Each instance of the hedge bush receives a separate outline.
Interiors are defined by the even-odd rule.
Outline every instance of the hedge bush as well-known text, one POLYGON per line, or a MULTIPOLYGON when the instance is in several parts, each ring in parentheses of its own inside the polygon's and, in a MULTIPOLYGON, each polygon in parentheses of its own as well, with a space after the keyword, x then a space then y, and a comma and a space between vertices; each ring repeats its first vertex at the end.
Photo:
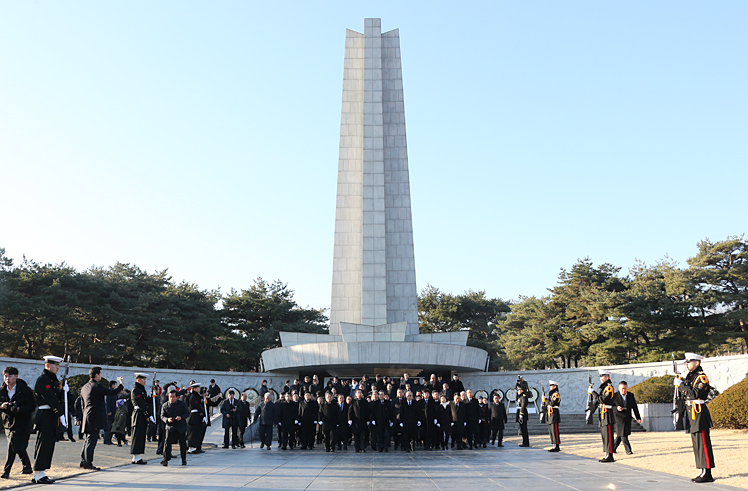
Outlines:
POLYGON ((748 429, 748 412, 745 411, 748 406, 748 378, 747 378, 727 389, 709 403, 708 407, 714 424, 714 428, 731 429, 748 429))
POLYGON ((630 392, 634 393, 637 403, 672 403, 674 390, 673 379, 674 381, 674 375, 663 375, 665 376, 652 377, 641 382, 629 388, 630 392))

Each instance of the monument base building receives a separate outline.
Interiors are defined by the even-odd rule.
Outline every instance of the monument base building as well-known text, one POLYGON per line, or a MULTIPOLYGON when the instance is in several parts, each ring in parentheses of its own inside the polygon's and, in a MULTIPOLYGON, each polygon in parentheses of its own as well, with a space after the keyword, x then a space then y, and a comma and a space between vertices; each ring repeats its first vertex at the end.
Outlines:
POLYGON ((349 30, 346 34, 339 153, 332 288, 329 335, 284 332, 280 334, 282 347, 268 350, 261 357, 266 372, 324 372, 329 375, 358 376, 364 374, 400 375, 405 371, 414 376, 433 373, 486 371, 489 356, 485 350, 466 346, 468 332, 420 334, 418 324, 417 295, 399 30, 381 33, 381 19, 365 19, 364 34, 349 30))

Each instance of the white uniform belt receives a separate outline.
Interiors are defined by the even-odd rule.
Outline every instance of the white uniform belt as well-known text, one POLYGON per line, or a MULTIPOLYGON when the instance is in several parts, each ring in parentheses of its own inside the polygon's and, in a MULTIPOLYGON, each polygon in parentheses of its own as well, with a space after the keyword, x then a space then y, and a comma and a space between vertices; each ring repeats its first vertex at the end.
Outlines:
POLYGON ((47 410, 52 409, 50 405, 41 405, 43 406, 38 406, 38 409, 42 409, 45 410, 45 409, 47 410))
POLYGON ((549 407, 556 408, 556 409, 560 407, 558 406, 551 406, 549 407))
POLYGON ((704 400, 686 400, 686 405, 690 405, 689 406, 696 403, 700 404, 704 404, 707 402, 704 400))
POLYGON ((601 407, 605 407, 607 409, 611 409, 614 407, 611 405, 601 405, 601 407))
POLYGON ((190 413, 196 413, 200 412, 196 409, 194 409, 190 411, 192 412, 190 413))

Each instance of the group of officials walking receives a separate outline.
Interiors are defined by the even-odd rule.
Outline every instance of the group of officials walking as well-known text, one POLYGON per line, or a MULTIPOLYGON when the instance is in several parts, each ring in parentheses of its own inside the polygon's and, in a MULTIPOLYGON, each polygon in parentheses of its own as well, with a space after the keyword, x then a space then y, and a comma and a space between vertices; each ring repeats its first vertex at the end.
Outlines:
MULTIPOLYGON (((407 453, 422 445, 423 450, 472 449, 502 444, 507 412, 497 393, 490 402, 484 397, 474 398, 472 390, 465 390, 456 374, 453 381, 438 390, 439 382, 433 379, 415 392, 406 375, 395 392, 378 377, 370 385, 366 377, 349 389, 351 395, 340 394, 334 384, 323 392, 317 382, 308 378, 294 390, 287 386, 279 402, 274 402, 264 382, 263 400, 255 410, 253 423, 259 423, 260 448, 271 449, 273 428, 277 426, 280 448, 310 450, 324 441, 325 451, 346 450, 351 443, 358 454, 368 449, 387 453, 392 443, 407 453)), ((0 410, 8 441, 8 454, 1 478, 7 478, 17 455, 21 461, 23 474, 33 474, 32 483, 49 485, 55 481, 45 475, 51 464, 60 427, 68 427, 64 403, 68 383, 59 381, 57 374, 62 357, 46 356, 44 369, 32 388, 19 377, 17 368, 8 367, 3 371, 4 382, 0 390, 0 410), (31 416, 36 409, 32 430, 37 432, 33 465, 26 450, 32 428, 31 416)), ((222 396, 212 380, 210 390, 195 382, 180 391, 174 382, 164 387, 163 399, 152 389, 146 389, 147 374, 136 372, 134 386, 130 394, 132 442, 130 448, 133 465, 147 464, 143 457, 149 426, 157 426, 159 438, 157 453, 163 454, 162 465, 167 466, 172 457, 172 444, 179 443, 182 465, 186 465, 186 453, 202 453, 202 442, 210 419, 209 408, 218 404, 222 396)), ((710 437, 711 419, 706 404, 711 386, 700 365, 703 356, 686 352, 687 377, 675 377, 676 390, 685 401, 683 419, 686 431, 691 434, 696 465, 701 471, 693 482, 713 482, 711 470, 715 465, 710 437)), ((598 409, 604 456, 599 462, 615 462, 613 455, 622 442, 627 454, 633 453, 628 437, 631 432, 632 413, 641 424, 636 400, 625 381, 620 381, 616 392, 608 371, 599 369, 600 387, 588 389, 593 412, 598 409)), ((107 388, 101 384, 101 367, 91 367, 88 380, 81 390, 82 412, 80 434, 84 435, 80 466, 86 469, 99 470, 93 463, 99 432, 108 428, 105 396, 114 397, 124 389, 121 376, 107 388)), ((250 418, 250 407, 243 392, 238 401, 231 389, 219 409, 223 416, 224 448, 244 447, 243 435, 250 418)), ((543 396, 542 415, 548 425, 553 452, 560 451, 560 395, 558 383, 550 379, 548 397, 543 396)), ((529 388, 520 376, 516 385, 516 420, 519 424, 523 447, 530 447, 527 429, 529 388)))

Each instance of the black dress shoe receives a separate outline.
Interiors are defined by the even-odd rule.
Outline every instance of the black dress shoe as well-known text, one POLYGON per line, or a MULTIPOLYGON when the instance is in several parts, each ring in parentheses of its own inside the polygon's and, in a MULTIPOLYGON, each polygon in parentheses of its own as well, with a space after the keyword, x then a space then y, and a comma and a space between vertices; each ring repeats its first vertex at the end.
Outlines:
POLYGON ((161 465, 166 467, 168 466, 168 462, 167 460, 163 460, 159 463, 161 463, 161 465))
POLYGON ((95 466, 92 464, 87 464, 85 465, 81 465, 84 469, 97 471, 102 469, 99 469, 101 468, 95 466))
POLYGON ((708 473, 702 476, 700 476, 692 480, 693 482, 698 483, 714 482, 714 478, 712 477, 711 472, 708 473))
POLYGON ((599 459, 599 462, 603 463, 616 462, 611 453, 607 458, 601 459, 599 459))
POLYGON ((148 462, 142 459, 135 462, 131 462, 134 464, 139 465, 146 465, 147 463, 148 462))
POLYGON ((1 475, 0 474, 0 478, 5 479, 9 479, 9 473, 5 472, 1 475))
POLYGON ((185 466, 187 465, 187 461, 185 460, 183 460, 181 465, 185 466))
POLYGON ((504 445, 503 444, 499 444, 496 446, 500 447, 504 447, 504 445))
POLYGON ((44 476, 43 478, 37 479, 32 478, 32 483, 37 484, 53 484, 55 481, 47 476, 44 476))
POLYGON ((29 467, 24 467, 21 472, 22 474, 26 474, 28 475, 33 474, 33 470, 29 467))
POLYGON ((628 455, 632 455, 634 453, 631 451, 626 451, 627 456, 628 455))

